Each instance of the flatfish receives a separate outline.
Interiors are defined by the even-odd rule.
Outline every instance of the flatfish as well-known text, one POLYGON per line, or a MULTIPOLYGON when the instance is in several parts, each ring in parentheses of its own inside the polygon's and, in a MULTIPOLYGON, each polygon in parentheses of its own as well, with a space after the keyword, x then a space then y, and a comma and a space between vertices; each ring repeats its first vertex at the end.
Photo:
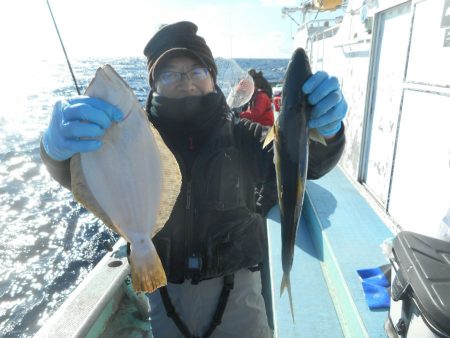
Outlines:
POLYGON ((181 188, 181 175, 177 161, 147 117, 132 90, 109 64, 98 69, 85 94, 89 96, 102 99, 119 108, 125 115, 124 120, 113 124, 107 131, 102 139, 103 145, 98 151, 77 154, 71 158, 71 170, 72 190, 76 199, 103 221, 107 225, 131 244, 130 264, 133 289, 137 291, 151 292, 158 288, 167 284, 166 276, 158 254, 152 242, 152 237, 163 227, 170 216, 181 188))

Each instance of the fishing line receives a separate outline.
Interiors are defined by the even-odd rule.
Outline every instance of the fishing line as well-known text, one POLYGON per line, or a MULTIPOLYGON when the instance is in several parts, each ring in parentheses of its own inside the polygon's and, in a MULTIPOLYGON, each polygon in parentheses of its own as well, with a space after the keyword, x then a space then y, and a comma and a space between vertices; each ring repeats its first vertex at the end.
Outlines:
POLYGON ((62 48, 68 65, 71 75, 77 91, 78 95, 81 95, 80 90, 77 83, 74 73, 63 43, 58 27, 56 22, 50 5, 48 0, 46 0, 46 2, 52 18, 57 34, 62 48))

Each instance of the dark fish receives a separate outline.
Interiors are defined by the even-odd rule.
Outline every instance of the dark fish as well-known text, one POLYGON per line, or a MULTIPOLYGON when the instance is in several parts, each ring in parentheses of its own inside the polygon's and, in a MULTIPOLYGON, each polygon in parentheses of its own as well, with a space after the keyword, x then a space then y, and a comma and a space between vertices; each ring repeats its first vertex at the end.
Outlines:
POLYGON ((301 89, 304 83, 312 74, 307 55, 303 49, 299 48, 294 53, 288 65, 282 95, 282 105, 280 114, 272 129, 273 133, 266 138, 266 144, 273 139, 274 156, 281 221, 282 255, 283 276, 280 289, 280 296, 287 287, 293 321, 294 317, 290 281, 290 273, 293 263, 295 240, 302 210, 308 166, 308 156, 310 131, 307 123, 309 119, 311 107, 307 102, 306 96, 301 89))

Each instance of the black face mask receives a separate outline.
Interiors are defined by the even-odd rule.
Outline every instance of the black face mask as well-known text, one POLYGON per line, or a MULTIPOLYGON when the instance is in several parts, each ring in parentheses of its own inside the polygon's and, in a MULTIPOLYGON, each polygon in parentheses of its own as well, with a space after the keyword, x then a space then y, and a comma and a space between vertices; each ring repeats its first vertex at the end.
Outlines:
POLYGON ((228 110, 225 99, 221 91, 217 89, 217 92, 212 93, 202 96, 191 96, 179 99, 173 99, 157 95, 153 95, 151 99, 151 105, 147 104, 147 111, 149 111, 153 118, 157 120, 166 128, 182 129, 190 132, 202 131, 207 129, 211 129, 222 121, 224 121, 228 114, 228 110))
POLYGON ((155 107, 158 114, 158 116, 177 123, 191 123, 197 118, 201 116, 204 110, 205 105, 203 104, 204 98, 203 96, 192 96, 179 99, 170 99, 165 97, 159 96, 154 96, 152 106, 155 107))

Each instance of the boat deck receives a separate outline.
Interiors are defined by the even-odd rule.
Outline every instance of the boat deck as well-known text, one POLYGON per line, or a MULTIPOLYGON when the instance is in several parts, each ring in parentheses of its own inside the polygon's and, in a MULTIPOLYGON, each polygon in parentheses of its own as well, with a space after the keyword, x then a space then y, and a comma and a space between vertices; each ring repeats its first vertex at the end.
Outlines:
MULTIPOLYGON (((340 169, 337 168, 319 180, 308 182, 303 215, 296 242, 294 264, 291 274, 292 295, 294 305, 295 323, 292 319, 287 292, 280 297, 279 291, 282 273, 281 262, 281 236, 278 207, 273 208, 268 216, 268 226, 270 254, 270 298, 272 302, 273 318, 277 337, 385 337, 384 322, 387 317, 387 311, 369 311, 356 269, 380 266, 387 263, 381 252, 380 243, 393 235, 340 169)), ((124 281, 129 272, 123 240, 115 246, 116 250, 103 259, 90 275, 89 280, 83 282, 47 325, 38 333, 38 337, 151 337, 150 321, 141 319, 144 310, 138 311, 136 299, 130 298, 129 285, 124 281), (62 319, 71 317, 73 332, 68 332, 67 325, 62 319), (106 280, 114 280, 109 289, 105 288, 106 280), (85 306, 81 303, 90 303, 85 306)))
POLYGON ((344 337, 340 324, 321 266, 320 255, 315 248, 306 223, 303 218, 297 235, 293 268, 290 275, 294 308, 294 323, 291 314, 288 295, 286 291, 280 296, 280 288, 282 275, 281 258, 281 239, 278 209, 270 214, 271 219, 268 224, 270 236, 273 290, 274 320, 278 337, 313 337, 334 338, 344 337))

